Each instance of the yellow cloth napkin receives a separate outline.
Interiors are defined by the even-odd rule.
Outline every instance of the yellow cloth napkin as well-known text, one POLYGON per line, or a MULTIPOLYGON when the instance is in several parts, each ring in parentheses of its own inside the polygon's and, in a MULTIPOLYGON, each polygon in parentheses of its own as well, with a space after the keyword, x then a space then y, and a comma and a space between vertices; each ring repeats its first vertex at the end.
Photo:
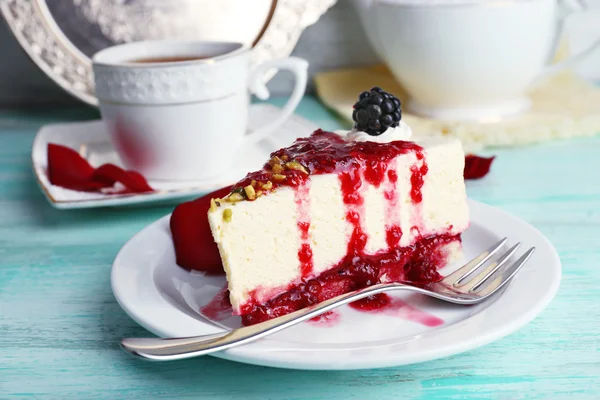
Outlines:
MULTIPOLYGON (((549 79, 531 92, 532 106, 527 112, 495 122, 484 123, 459 121, 454 122, 434 120, 410 114, 403 108, 403 120, 412 128, 415 139, 425 136, 454 136, 462 140, 465 151, 472 152, 485 147, 522 145, 555 139, 594 135, 600 132, 600 88, 599 88, 570 72, 563 72, 549 79)), ((314 78, 317 94, 323 102, 350 122, 353 105, 359 93, 374 86, 379 86, 396 96, 404 103, 407 98, 406 94, 385 66, 368 67, 345 69, 318 73, 314 78)))

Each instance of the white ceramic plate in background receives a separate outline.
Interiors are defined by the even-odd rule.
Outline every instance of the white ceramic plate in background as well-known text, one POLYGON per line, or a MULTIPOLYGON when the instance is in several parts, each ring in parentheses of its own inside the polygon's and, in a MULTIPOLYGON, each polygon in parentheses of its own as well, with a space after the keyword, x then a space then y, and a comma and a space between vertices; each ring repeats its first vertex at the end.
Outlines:
MULTIPOLYGON (((320 323, 309 322, 293 327, 251 344, 217 353, 213 356, 246 363, 283 368, 335 370, 385 367, 421 362, 460 353, 484 345, 516 331, 537 316, 555 296, 561 277, 561 264, 555 249, 541 233, 523 221, 496 208, 470 200, 471 224, 463 236, 465 259, 445 269, 441 273, 448 272, 477 255, 504 236, 510 237, 512 242, 521 240, 526 248, 534 245, 538 249, 512 283, 500 294, 482 304, 474 306, 456 306, 418 295, 393 295, 409 304, 397 312, 372 314, 362 313, 345 306, 339 309, 333 321, 320 323), (416 319, 423 321, 444 321, 440 324, 412 322, 416 319)), ((121 306, 135 321, 153 333, 162 337, 178 337, 209 334, 240 326, 239 317, 232 317, 219 321, 209 319, 200 312, 225 285, 225 277, 208 277, 202 274, 185 271, 176 265, 169 225, 168 215, 139 232, 120 251, 113 264, 111 282, 114 295, 121 306)))
POLYGON ((94 92, 90 57, 97 51, 115 44, 145 40, 178 39, 216 40, 242 42, 253 46, 253 61, 255 65, 265 61, 289 56, 304 29, 315 22, 337 0, 255 0, 249 1, 227 0, 126 0, 2 0, 0 4, 0 11, 16 39, 31 58, 49 77, 70 94, 89 104, 96 105, 97 101, 94 92))
MULTIPOLYGON (((47 175, 47 144, 52 143, 64 145, 78 151, 95 167, 105 163, 121 164, 111 144, 102 121, 80 122, 48 125, 41 128, 33 142, 32 153, 33 168, 39 185, 52 206, 61 209, 90 208, 139 204, 180 199, 204 194, 232 184, 243 178, 248 171, 259 169, 272 151, 290 145, 296 138, 309 135, 318 127, 311 122, 294 114, 278 130, 277 134, 241 150, 237 158, 236 166, 221 177, 210 181, 187 182, 167 181, 150 181, 149 184, 157 191, 152 193, 119 195, 76 191, 63 188, 50 184, 47 175)), ((248 126, 251 130, 264 125, 280 113, 280 108, 267 104, 250 105, 248 126)))
MULTIPOLYGON (((567 39, 569 54, 578 54, 593 45, 594 41, 600 36, 600 0, 586 0, 590 8, 588 12, 573 17, 567 20, 565 28, 567 39)), ((595 51, 586 58, 574 66, 574 70, 580 75, 589 80, 600 83, 600 51, 595 51)))

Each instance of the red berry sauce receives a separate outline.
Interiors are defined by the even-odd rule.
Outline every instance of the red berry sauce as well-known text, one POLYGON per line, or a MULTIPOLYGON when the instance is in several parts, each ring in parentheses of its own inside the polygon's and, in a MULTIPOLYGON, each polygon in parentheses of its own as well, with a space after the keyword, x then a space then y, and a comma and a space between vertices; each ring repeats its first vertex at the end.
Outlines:
POLYGON ((384 293, 380 293, 382 294, 373 295, 354 302, 350 303, 350 307, 360 311, 373 312, 382 310, 388 307, 391 303, 391 297, 384 293))
POLYGON ((382 293, 359 300, 350 304, 351 307, 359 311, 371 313, 381 313, 386 315, 395 316, 429 327, 434 327, 442 325, 444 321, 437 317, 415 308, 400 299, 391 297, 384 293, 382 293))
MULTIPOLYGON (((285 170, 279 173, 287 178, 282 181, 273 181, 272 190, 280 186, 287 186, 296 187, 308 180, 308 176, 312 175, 356 171, 364 171, 364 178, 370 183, 377 187, 382 183, 388 170, 388 163, 399 155, 414 152, 423 163, 418 170, 413 173, 415 182, 421 182, 420 186, 416 185, 411 193, 412 198, 419 197, 423 181, 422 176, 427 173, 422 147, 413 142, 397 141, 386 143, 347 141, 337 134, 318 129, 310 137, 298 139, 290 146, 274 152, 270 156, 298 162, 308 170, 308 174, 298 170, 285 170)), ((242 181, 235 185, 236 188, 248 186, 253 179, 259 183, 265 183, 271 178, 273 166, 266 162, 261 170, 249 173, 242 181)))
POLYGON ((200 309, 201 314, 208 318, 212 320, 218 321, 222 321, 226 319, 232 315, 232 307, 229 298, 229 291, 226 285, 215 295, 211 301, 200 309))
POLYGON ((307 321, 312 325, 323 327, 330 327, 335 325, 341 321, 341 315, 336 311, 329 311, 325 313, 315 317, 307 321))
POLYGON ((422 285, 442 279, 437 270, 446 263, 447 255, 444 249, 445 245, 460 241, 460 235, 440 235, 422 239, 412 246, 396 248, 384 253, 373 255, 367 255, 355 250, 363 248, 366 241, 362 233, 355 231, 351 241, 348 246, 349 254, 334 268, 315 278, 290 286, 288 290, 263 304, 259 304, 251 299, 241 309, 243 325, 250 325, 289 313, 345 293, 366 287, 381 282, 400 281, 409 282, 416 285, 422 285))
POLYGON ((301 234, 300 236, 302 243, 298 252, 298 256, 302 276, 309 276, 313 271, 313 257, 309 234, 310 224, 310 199, 309 195, 310 181, 308 180, 296 188, 295 195, 295 199, 297 210, 298 220, 297 225, 301 234))

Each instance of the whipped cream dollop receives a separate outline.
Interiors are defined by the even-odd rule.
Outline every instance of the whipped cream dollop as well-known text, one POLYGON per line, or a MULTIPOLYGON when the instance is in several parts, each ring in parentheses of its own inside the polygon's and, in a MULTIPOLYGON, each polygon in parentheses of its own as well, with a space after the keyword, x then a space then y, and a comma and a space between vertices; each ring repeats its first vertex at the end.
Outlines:
POLYGON ((351 130, 339 130, 334 132, 348 141, 356 141, 363 142, 367 141, 381 143, 388 143, 394 141, 409 141, 412 136, 412 131, 409 125, 402 121, 400 121, 398 127, 388 127, 381 135, 373 136, 363 131, 358 130, 354 128, 351 130))

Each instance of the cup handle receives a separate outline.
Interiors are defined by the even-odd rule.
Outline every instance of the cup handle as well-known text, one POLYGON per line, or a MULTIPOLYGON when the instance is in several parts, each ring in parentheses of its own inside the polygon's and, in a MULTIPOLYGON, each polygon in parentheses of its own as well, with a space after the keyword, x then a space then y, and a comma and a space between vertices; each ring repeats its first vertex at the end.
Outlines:
MULTIPOLYGON (((575 65, 594 51, 600 46, 600 36, 592 45, 585 50, 577 54, 572 55, 566 59, 556 63, 547 66, 533 82, 531 86, 533 87, 537 86, 551 76, 558 72, 575 65)), ((557 38, 553 54, 555 54, 558 47, 564 34, 564 25, 566 18, 576 13, 586 12, 588 8, 584 0, 562 0, 560 1, 565 11, 559 22, 560 26, 558 30, 557 38)))
POLYGON ((287 70, 293 73, 295 80, 295 85, 289 99, 277 117, 270 122, 263 126, 246 135, 245 139, 246 143, 254 143, 266 137, 290 117, 300 102, 304 94, 306 88, 308 77, 308 62, 303 59, 295 57, 275 60, 265 62, 257 66, 252 72, 249 79, 249 90, 262 100, 267 100, 270 95, 269 91, 264 81, 264 75, 272 68, 287 70))

